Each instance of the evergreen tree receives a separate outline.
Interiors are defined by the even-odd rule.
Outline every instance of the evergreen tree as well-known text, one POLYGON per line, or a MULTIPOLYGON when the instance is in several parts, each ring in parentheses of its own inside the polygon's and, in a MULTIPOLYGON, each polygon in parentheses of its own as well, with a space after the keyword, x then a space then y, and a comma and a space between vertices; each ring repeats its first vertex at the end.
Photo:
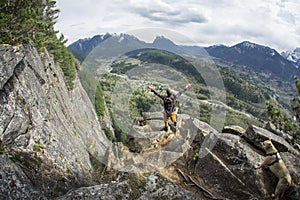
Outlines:
POLYGON ((95 109, 98 117, 100 118, 104 116, 105 112, 105 103, 104 96, 102 88, 100 84, 100 81, 97 86, 96 92, 95 95, 95 109))
POLYGON ((18 45, 32 41, 37 49, 41 51, 45 48, 52 54, 54 55, 54 59, 59 63, 63 71, 66 84, 69 89, 73 89, 76 76, 76 62, 74 56, 69 51, 65 45, 66 41, 63 35, 57 38, 58 31, 55 31, 54 26, 58 17, 59 10, 55 7, 57 2, 53 0, 2 0, 0 3, 0 44, 18 45))
POLYGON ((300 136, 300 96, 299 98, 300 90, 300 82, 297 76, 294 77, 296 87, 298 92, 298 96, 293 98, 291 102, 291 107, 296 121, 286 115, 283 115, 278 108, 274 106, 271 102, 267 102, 267 106, 268 114, 270 118, 270 120, 278 129, 290 134, 291 135, 299 142, 300 136))
POLYGON ((296 87, 298 92, 298 97, 294 97, 292 101, 291 102, 291 107, 295 117, 299 125, 300 123, 300 96, 299 98, 300 92, 300 82, 297 76, 294 77, 296 87))

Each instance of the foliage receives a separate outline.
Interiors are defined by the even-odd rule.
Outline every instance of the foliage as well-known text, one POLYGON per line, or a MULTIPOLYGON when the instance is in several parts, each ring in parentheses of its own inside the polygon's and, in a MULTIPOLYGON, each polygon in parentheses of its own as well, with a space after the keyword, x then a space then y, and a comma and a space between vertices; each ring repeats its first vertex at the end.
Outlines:
POLYGON ((70 51, 75 57, 76 58, 81 62, 85 61, 83 60, 88 56, 85 54, 80 52, 73 49, 68 48, 70 51))
MULTIPOLYGON (((111 76, 107 75, 102 79, 98 82, 95 77, 92 73, 88 68, 82 68, 79 72, 79 78, 83 87, 87 93, 90 99, 94 105, 95 109, 98 119, 101 119, 105 114, 106 108, 106 104, 105 99, 111 97, 104 94, 104 90, 109 90, 112 88, 111 81, 114 82, 114 78, 111 76)), ((103 130, 109 140, 113 142, 117 142, 118 141, 113 132, 108 127, 104 127, 103 130)), ((113 120, 113 127, 117 127, 118 133, 118 134, 125 135, 123 134, 121 129, 119 129, 117 125, 115 120, 113 120)), ((126 140, 124 136, 122 136, 124 137, 118 137, 120 142, 122 138, 126 143, 126 140)), ((112 115, 111 111, 109 115, 112 115)))
POLYGON ((212 106, 205 103, 200 103, 199 106, 200 111, 200 115, 199 119, 202 121, 207 122, 205 123, 209 123, 211 118, 212 112, 212 106))
POLYGON ((253 116, 262 120, 268 120, 267 111, 265 107, 265 102, 263 102, 259 104, 254 104, 250 102, 246 102, 238 99, 233 96, 232 94, 227 94, 227 105, 237 110, 253 115, 253 116))
POLYGON ((150 94, 149 91, 143 88, 138 88, 138 89, 134 91, 131 97, 129 105, 130 115, 131 119, 134 119, 141 116, 141 113, 149 111, 152 105, 154 105, 157 99, 152 97, 154 96, 150 94))
POLYGON ((295 137, 299 137, 300 132, 299 125, 288 116, 282 113, 278 107, 274 106, 274 104, 270 101, 268 102, 267 103, 267 108, 271 123, 273 123, 276 127, 278 129, 295 137))
POLYGON ((224 67, 221 71, 222 76, 225 88, 233 94, 235 98, 248 102, 255 103, 260 103, 264 102, 270 98, 268 94, 260 88, 255 85, 233 75, 231 71, 225 68, 224 67))
POLYGON ((141 196, 144 191, 146 187, 147 181, 147 179, 141 175, 140 175, 136 173, 129 173, 128 175, 129 185, 131 185, 132 188, 135 188, 131 191, 130 196, 130 198, 133 199, 137 199, 141 196))
POLYGON ((263 122, 257 119, 246 115, 236 111, 228 110, 226 112, 226 117, 224 126, 237 125, 245 129, 247 129, 249 125, 255 125, 261 127, 263 126, 263 122))
POLYGON ((66 85, 69 90, 72 90, 74 87, 74 81, 76 77, 77 73, 77 64, 73 56, 63 44, 61 44, 55 49, 50 49, 50 54, 51 52, 54 56, 54 59, 59 63, 62 70, 64 74, 64 78, 66 85))
MULTIPOLYGON (((221 74, 223 82, 227 93, 227 98, 225 103, 235 109, 243 111, 251 114, 254 116, 263 120, 267 120, 265 102, 270 99, 269 94, 263 89, 252 83, 234 75, 232 71, 222 65, 216 65, 221 74)), ((201 76, 191 62, 180 56, 169 52, 157 49, 140 49, 133 51, 126 54, 128 60, 135 59, 143 63, 157 63, 166 65, 177 70, 185 75, 193 85, 193 89, 198 99, 203 100, 210 99, 210 92, 204 82, 201 76)), ((125 73, 140 63, 127 62, 121 59, 122 60, 116 60, 112 65, 112 72, 119 73, 125 73)), ((201 65, 208 73, 210 77, 206 77, 209 79, 215 79, 213 71, 208 69, 215 67, 210 63, 205 60, 201 61, 201 65)), ((222 91, 214 90, 217 94, 222 91)), ((218 86, 210 85, 214 88, 214 86, 216 90, 218 86)))
POLYGON ((117 121, 116 121, 114 116, 112 112, 110 112, 110 114, 112 121, 112 125, 114 129, 115 133, 115 135, 117 142, 121 142, 125 145, 126 145, 128 141, 127 138, 127 133, 124 132, 118 125, 117 121))
POLYGON ((29 41, 33 41, 35 47, 40 51, 46 48, 50 53, 54 55, 54 59, 59 63, 63 71, 66 84, 69 90, 73 89, 76 76, 76 62, 74 57, 65 46, 66 40, 62 34, 58 39, 56 35, 58 32, 54 30, 54 25, 58 16, 59 10, 55 8, 56 1, 52 0, 4 0, 0 2, 0 43, 14 45, 31 43, 29 41))
POLYGON ((97 86, 97 87, 95 95, 95 110, 97 115, 99 119, 105 115, 105 103, 103 91, 101 87, 100 81, 97 86))
MULTIPOLYGON (((156 63, 165 65, 173 68, 185 74, 189 77, 194 79, 200 83, 204 83, 203 79, 197 70, 189 61, 182 57, 176 54, 162 50, 158 49, 152 49, 149 48, 145 49, 140 49, 132 51, 126 54, 129 58, 132 58, 137 59, 144 63, 156 63)), ((112 72, 115 73, 124 73, 129 70, 133 68, 135 65, 130 64, 126 64, 124 68, 124 63, 121 63, 117 62, 112 64, 112 68, 113 68, 112 72)))
POLYGON ((8 147, 6 147, 0 140, 0 155, 3 154, 7 156, 9 158, 13 158, 13 155, 10 154, 10 151, 8 147))
POLYGON ((106 103, 106 104, 110 110, 111 107, 111 96, 114 88, 118 79, 118 77, 114 75, 110 74, 105 74, 100 78, 100 82, 103 90, 106 103))
POLYGON ((295 79, 295 84, 298 92, 298 96, 293 98, 291 102, 291 107, 295 117, 296 121, 292 119, 287 115, 282 113, 278 107, 274 106, 274 105, 270 100, 267 104, 267 108, 270 119, 270 120, 278 129, 290 134, 291 135, 298 141, 300 137, 300 126, 299 128, 300 122, 300 112, 299 108, 300 104, 300 96, 299 98, 300 90, 300 83, 299 79, 295 75, 294 81, 295 79))
POLYGON ((105 134, 109 140, 113 142, 117 142, 117 140, 113 133, 110 129, 111 128, 106 127, 104 130, 105 134))

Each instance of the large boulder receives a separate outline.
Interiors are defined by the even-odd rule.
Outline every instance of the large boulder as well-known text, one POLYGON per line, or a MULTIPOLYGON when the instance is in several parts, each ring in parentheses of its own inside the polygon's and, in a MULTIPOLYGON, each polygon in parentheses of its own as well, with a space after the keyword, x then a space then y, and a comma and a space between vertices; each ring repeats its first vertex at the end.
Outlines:
POLYGON ((117 200, 117 199, 128 200, 135 199, 139 200, 160 199, 175 199, 196 200, 200 199, 190 192, 177 185, 163 179, 158 176, 152 175, 146 178, 146 182, 136 186, 136 181, 128 180, 116 183, 106 184, 97 185, 88 187, 83 187, 69 192, 61 197, 57 198, 57 200, 62 200, 85 199, 87 200, 92 199, 117 200))
POLYGON ((261 143, 262 142, 271 138, 273 143, 277 150, 281 152, 281 151, 285 152, 288 151, 292 151, 295 153, 299 154, 299 152, 292 147, 286 140, 279 136, 267 130, 257 126, 253 125, 252 125, 248 127, 246 131, 245 136, 246 139, 257 147, 263 150, 261 143))
POLYGON ((285 152, 280 153, 280 154, 288 169, 292 177, 292 183, 296 185, 298 189, 299 192, 300 190, 300 157, 292 153, 286 152, 285 152))
POLYGON ((245 129, 241 127, 236 125, 231 125, 233 126, 227 126, 223 127, 222 132, 223 133, 228 133, 240 136, 244 136, 246 131, 245 129))
MULTIPOLYGON (((251 126, 247 129, 248 133, 243 129, 237 126, 225 126, 221 134, 208 124, 194 119, 197 129, 197 134, 193 139, 190 150, 184 156, 177 160, 173 166, 180 169, 185 181, 190 184, 194 185, 196 184, 205 197, 209 194, 210 198, 233 199, 264 199, 273 194, 278 181, 276 177, 267 170, 257 169, 256 167, 265 160, 264 153, 259 147, 260 142, 275 135, 266 130, 255 126, 251 126), (248 135, 250 130, 255 129, 256 136, 248 135), (192 173, 192 175, 186 176, 192 173)), ((299 156, 292 151, 281 152, 282 156, 291 173, 294 184, 298 186, 299 180, 299 166, 295 163, 300 163, 299 156)), ((275 136, 273 139, 283 146, 290 148, 289 144, 284 140, 275 136)), ((192 124, 186 124, 188 127, 192 124)))
POLYGON ((290 135, 278 129, 277 128, 273 123, 269 122, 268 122, 265 127, 265 129, 266 129, 271 132, 283 138, 288 142, 291 143, 293 139, 294 138, 290 135))
POLYGON ((201 178, 209 191, 217 196, 230 199, 261 199, 266 192, 261 181, 261 177, 257 170, 253 167, 264 158, 258 154, 257 154, 245 140, 238 136, 229 134, 217 134, 218 139, 214 146, 211 150, 207 149, 207 154, 203 157, 198 158, 194 174, 201 178))

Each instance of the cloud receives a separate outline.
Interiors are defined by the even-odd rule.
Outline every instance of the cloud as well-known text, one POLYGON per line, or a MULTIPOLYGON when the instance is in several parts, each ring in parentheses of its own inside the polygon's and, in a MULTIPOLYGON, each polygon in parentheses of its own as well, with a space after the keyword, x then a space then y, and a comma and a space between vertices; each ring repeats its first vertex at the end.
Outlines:
POLYGON ((284 10, 280 10, 278 14, 278 18, 279 17, 284 21, 290 24, 294 25, 296 24, 296 20, 294 15, 293 14, 289 12, 284 10))
POLYGON ((81 26, 86 24, 84 22, 80 22, 80 23, 71 24, 70 27, 76 27, 81 26))
POLYGON ((183 5, 178 4, 174 3, 173 4, 164 2, 159 0, 151 1, 147 1, 147 0, 142 3, 138 3, 135 1, 130 1, 128 8, 133 12, 138 15, 151 21, 157 22, 161 22, 167 24, 176 25, 180 25, 190 23, 203 23, 207 22, 207 18, 199 11, 195 9, 188 8, 183 5))

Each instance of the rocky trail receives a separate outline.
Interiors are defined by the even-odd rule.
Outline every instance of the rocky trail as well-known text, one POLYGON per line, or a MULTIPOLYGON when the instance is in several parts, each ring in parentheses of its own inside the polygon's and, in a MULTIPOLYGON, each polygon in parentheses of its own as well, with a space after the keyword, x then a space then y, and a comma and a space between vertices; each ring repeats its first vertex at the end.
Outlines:
MULTIPOLYGON (((158 158, 163 157, 163 154, 171 155, 170 151, 176 152, 178 157, 169 163, 167 161, 156 167, 156 171, 169 180, 192 192, 202 199, 266 199, 274 192, 276 184, 276 178, 270 172, 255 169, 258 163, 261 163, 264 157, 260 142, 271 138, 287 164, 292 175, 294 184, 299 188, 300 174, 299 175, 300 166, 298 161, 300 157, 298 146, 294 147, 281 137, 272 132, 277 132, 269 126, 269 130, 254 126, 249 126, 246 130, 237 126, 232 126, 224 127, 221 133, 220 133, 205 123, 191 118, 186 115, 179 115, 179 129, 177 133, 161 131, 152 137, 140 138, 134 138, 131 142, 129 148, 142 154, 159 154, 158 158)), ((145 134, 162 127, 163 122, 162 113, 144 113, 144 120, 147 122, 142 126, 136 126, 136 129, 145 134)))

